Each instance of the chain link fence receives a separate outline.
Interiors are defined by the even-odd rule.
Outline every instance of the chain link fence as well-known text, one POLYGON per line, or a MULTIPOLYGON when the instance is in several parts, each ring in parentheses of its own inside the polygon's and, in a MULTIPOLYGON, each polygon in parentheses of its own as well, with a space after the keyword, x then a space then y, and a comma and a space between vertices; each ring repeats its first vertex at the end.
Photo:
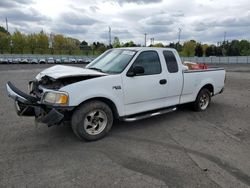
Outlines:
POLYGON ((246 63, 250 63, 250 56, 227 56, 219 57, 215 56, 211 56, 209 57, 181 57, 182 61, 188 61, 200 63, 205 63, 216 64, 223 63, 227 64, 240 63, 244 64, 246 63))
MULTIPOLYGON (((62 63, 64 62, 68 62, 72 61, 77 62, 91 62, 96 56, 75 55, 44 55, 24 54, 0 54, 0 63, 20 63, 24 60, 30 61, 35 59, 39 62, 41 60, 47 61, 52 59, 56 62, 57 61, 62 63)), ((241 63, 243 64, 250 63, 250 56, 227 56, 219 57, 215 56, 211 56, 209 57, 181 57, 182 62, 183 61, 189 61, 199 63, 218 64, 223 63, 228 64, 241 63)))

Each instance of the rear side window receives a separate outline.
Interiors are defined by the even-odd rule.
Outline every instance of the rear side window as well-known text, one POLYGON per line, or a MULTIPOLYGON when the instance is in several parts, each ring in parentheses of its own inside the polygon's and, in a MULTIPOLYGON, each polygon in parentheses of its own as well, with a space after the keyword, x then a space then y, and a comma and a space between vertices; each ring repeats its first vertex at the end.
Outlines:
POLYGON ((144 73, 143 75, 147 75, 160 74, 162 69, 161 70, 161 65, 159 57, 157 52, 155 51, 145 51, 141 53, 140 53, 136 60, 135 61, 133 65, 133 67, 137 66, 141 66, 143 67, 145 72, 144 73))
POLYGON ((170 73, 174 73, 178 72, 178 66, 177 61, 173 52, 171 51, 163 51, 163 53, 167 66, 167 68, 170 73))

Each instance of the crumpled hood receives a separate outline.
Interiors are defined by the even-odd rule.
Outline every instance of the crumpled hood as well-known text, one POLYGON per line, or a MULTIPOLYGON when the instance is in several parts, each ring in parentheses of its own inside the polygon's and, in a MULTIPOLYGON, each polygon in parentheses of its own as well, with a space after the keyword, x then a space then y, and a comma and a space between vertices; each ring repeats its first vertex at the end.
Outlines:
POLYGON ((104 73, 103 73, 93 70, 78 67, 68 66, 60 65, 56 65, 54 66, 44 70, 37 75, 36 78, 38 80, 39 80, 44 76, 48 76, 55 79, 68 77, 83 76, 99 76, 108 75, 104 73))

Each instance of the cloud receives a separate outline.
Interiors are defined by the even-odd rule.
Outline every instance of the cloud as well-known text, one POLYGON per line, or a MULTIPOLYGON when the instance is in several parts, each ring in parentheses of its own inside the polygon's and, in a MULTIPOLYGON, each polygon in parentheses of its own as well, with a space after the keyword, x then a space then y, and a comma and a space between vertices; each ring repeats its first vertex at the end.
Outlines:
POLYGON ((38 31, 44 29, 47 33, 54 32, 63 34, 90 42, 96 41, 100 41, 108 43, 108 25, 112 28, 112 37, 117 36, 123 42, 127 42, 124 40, 132 40, 138 43, 144 44, 144 33, 148 33, 148 38, 155 38, 155 41, 160 41, 164 42, 171 41, 177 41, 178 32, 178 28, 182 28, 181 37, 181 41, 192 39, 202 42, 216 43, 222 40, 225 30, 227 33, 227 39, 237 38, 250 40, 250 24, 249 0, 206 0, 202 1, 192 0, 177 0, 179 1, 169 0, 94 0, 90 1, 86 0, 61 0, 57 2, 49 0, 0 0, 0 25, 5 25, 5 16, 9 21, 9 28, 11 33, 16 28, 23 32, 29 33, 38 31))
POLYGON ((163 25, 161 26, 168 25, 172 25, 173 23, 174 18, 167 14, 162 14, 158 15, 152 16, 146 18, 140 21, 147 25, 155 26, 160 25, 160 26, 163 25))
MULTIPOLYGON (((132 33, 131 33, 126 29, 112 29, 112 41, 114 37, 117 37, 122 41, 132 40, 134 36, 132 33)), ((100 35, 98 35, 102 38, 100 39, 104 39, 107 40, 109 36, 108 35, 108 31, 102 31, 100 35)))
POLYGON ((21 5, 25 5, 33 3, 33 0, 10 0, 12 1, 8 0, 1 0, 0 3, 0 9, 3 8, 1 9, 5 8, 9 8, 16 7, 21 5))
POLYGON ((99 22, 99 21, 88 16, 83 14, 77 14, 73 12, 66 12, 68 13, 64 13, 60 15, 60 21, 64 22, 68 24, 75 25, 92 25, 99 22))
POLYGON ((7 18, 8 18, 9 22, 12 22, 12 24, 16 24, 19 25, 24 23, 25 22, 32 22, 41 23, 46 21, 46 22, 50 21, 50 18, 44 15, 32 8, 26 9, 19 9, 15 8, 10 11, 8 10, 0 10, 0 14, 7 18))
POLYGON ((214 28, 215 27, 220 27, 226 29, 236 27, 245 27, 250 26, 250 16, 248 15, 244 15, 246 16, 237 17, 239 18, 233 17, 227 17, 220 19, 209 19, 203 18, 202 20, 196 21, 194 23, 195 26, 194 27, 195 31, 202 31, 214 28))
POLYGON ((89 9, 93 12, 95 13, 96 12, 99 10, 100 10, 98 6, 90 6, 89 9))
POLYGON ((184 17, 186 15, 181 11, 177 11, 170 14, 172 15, 170 16, 175 17, 184 17))
POLYGON ((156 36, 163 33, 168 33, 172 31, 172 28, 168 26, 161 25, 149 26, 145 25, 147 26, 142 26, 141 31, 141 33, 147 33, 148 35, 152 35, 156 36))
POLYGON ((62 33, 66 35, 71 35, 86 34, 87 32, 87 28, 75 26, 70 25, 66 24, 58 24, 60 25, 56 25, 56 27, 53 27, 52 30, 55 34, 56 33, 61 34, 62 33))
POLYGON ((141 5, 146 4, 159 3, 163 1, 161 0, 103 0, 106 2, 113 2, 117 3, 121 6, 125 5, 123 4, 129 4, 127 3, 134 4, 138 4, 136 5, 141 4, 141 5))
POLYGON ((162 2, 162 0, 114 0, 116 1, 120 4, 130 3, 141 4, 157 3, 162 2))

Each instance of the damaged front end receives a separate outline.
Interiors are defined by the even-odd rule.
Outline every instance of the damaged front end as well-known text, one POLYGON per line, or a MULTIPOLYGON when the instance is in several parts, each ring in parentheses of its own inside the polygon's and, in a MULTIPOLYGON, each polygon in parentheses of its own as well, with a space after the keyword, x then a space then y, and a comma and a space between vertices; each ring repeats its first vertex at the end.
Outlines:
MULTIPOLYGON (((8 96, 15 100, 15 104, 14 102, 16 111, 19 116, 34 116, 36 122, 48 124, 46 125, 50 126, 58 124, 59 124, 63 121, 67 120, 68 119, 70 114, 73 109, 73 107, 64 106, 56 105, 52 105, 48 103, 46 105, 46 101, 42 101, 44 97, 34 96, 27 94, 23 92, 17 88, 10 82, 9 81, 6 85, 8 94, 8 96)), ((47 93, 49 92, 44 92, 47 93)))
POLYGON ((28 86, 29 94, 23 92, 17 88, 9 81, 6 85, 8 96, 14 99, 16 111, 19 116, 34 116, 37 123, 38 122, 44 123, 50 126, 61 123, 65 121, 70 121, 72 112, 75 107, 69 106, 69 97, 67 92, 61 91, 62 87, 86 80, 108 75, 107 74, 91 70, 73 67, 61 66, 58 65, 47 69, 41 72, 36 76, 36 80, 30 81, 28 86))

